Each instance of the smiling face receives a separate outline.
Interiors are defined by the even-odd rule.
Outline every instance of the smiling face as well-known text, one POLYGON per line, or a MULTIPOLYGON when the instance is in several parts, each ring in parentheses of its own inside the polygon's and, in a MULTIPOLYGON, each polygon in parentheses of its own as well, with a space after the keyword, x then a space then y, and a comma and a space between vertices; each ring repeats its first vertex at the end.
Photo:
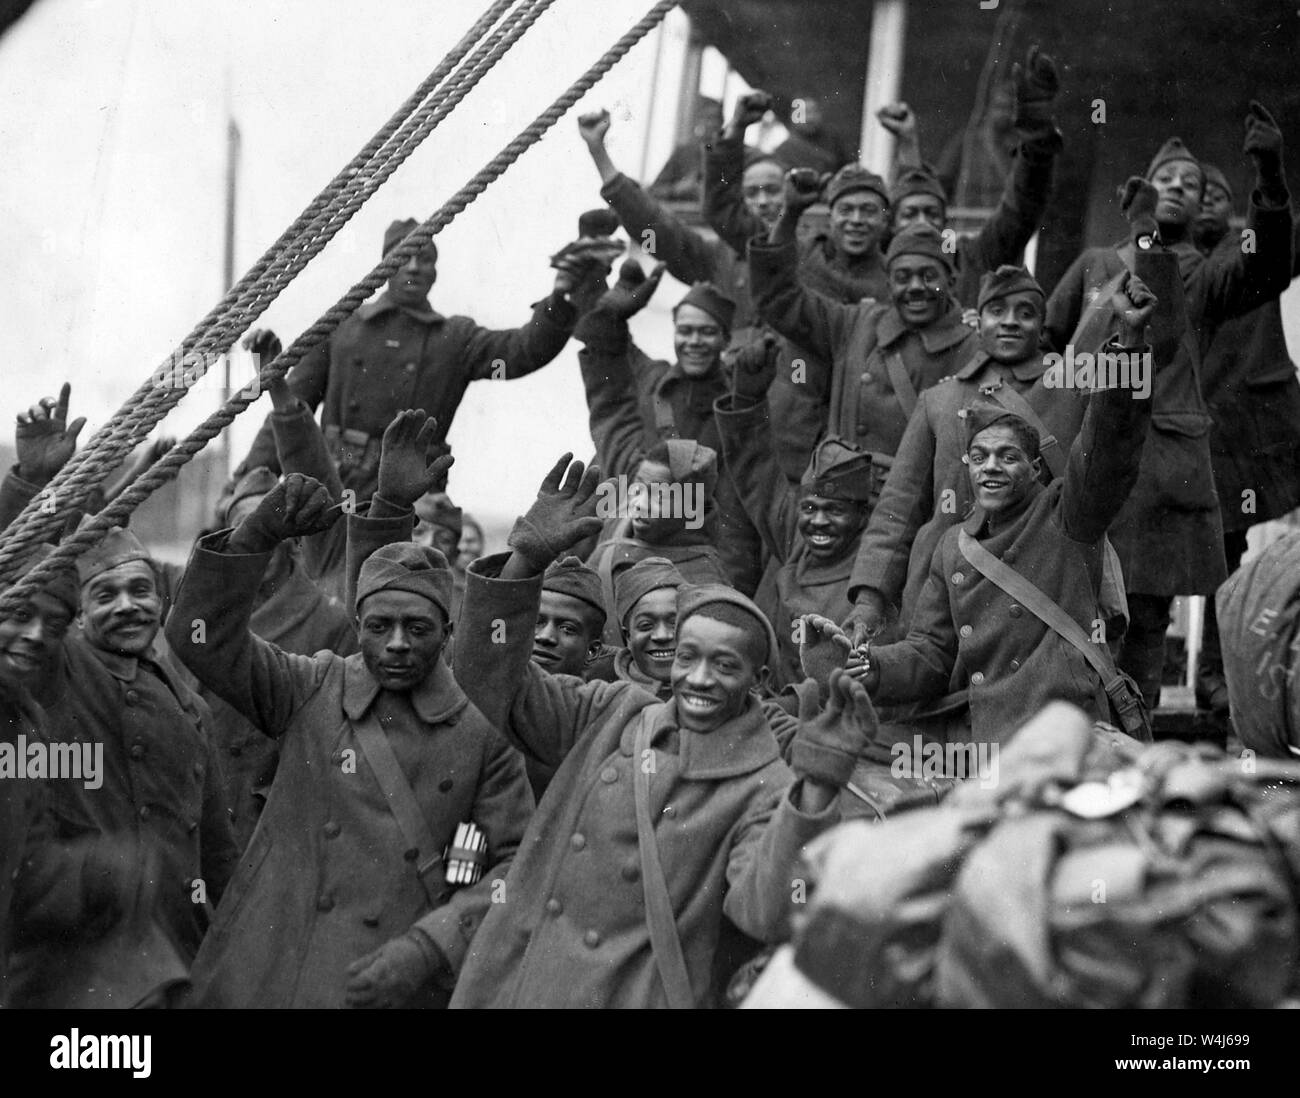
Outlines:
POLYGON ((946 312, 949 295, 955 283, 951 274, 943 264, 928 256, 904 253, 894 257, 889 266, 889 276, 891 297, 906 327, 915 329, 924 328, 938 321, 946 312))
POLYGON ((419 252, 412 256, 391 276, 387 285, 388 293, 398 304, 420 308, 427 303, 427 297, 436 279, 437 252, 435 247, 427 246, 419 252))
POLYGON ((982 307, 979 314, 979 337, 982 350, 995 361, 1004 364, 1016 364, 1033 357, 1038 351, 1044 320, 1044 301, 1041 295, 1030 290, 1025 290, 992 300, 982 307))
POLYGON ((912 225, 919 224, 927 224, 941 232, 946 226, 946 206, 937 196, 926 194, 913 194, 902 197, 894 211, 892 229, 895 234, 912 225))
POLYGON ((589 659, 599 648, 602 629, 595 610, 580 598, 558 592, 542 590, 534 632, 532 660, 539 668, 551 674, 582 675, 589 659))
POLYGON ((865 255, 878 249, 888 221, 888 205, 880 196, 871 190, 856 190, 840 196, 830 208, 830 233, 833 243, 846 254, 852 256, 865 255))
POLYGON ((677 590, 671 587, 650 590, 636 602, 628 614, 625 629, 627 647, 637 668, 648 677, 662 683, 670 682, 676 647, 676 624, 677 590))
POLYGON ((1198 164, 1189 160, 1177 159, 1162 163, 1150 180, 1157 192, 1156 219, 1161 225, 1182 226, 1188 225, 1199 212, 1205 179, 1198 164))
POLYGON ((15 608, 10 616, 0 621, 0 666, 13 680, 29 683, 32 676, 40 674, 54 659, 73 618, 72 612, 67 605, 43 591, 39 591, 15 608))
POLYGON ((1025 498, 1038 474, 1039 458, 1030 458, 1021 439, 1011 427, 1003 423, 996 423, 981 431, 973 438, 967 452, 970 482, 975 500, 987 513, 996 514, 1010 510, 1025 498))
POLYGON ((697 613, 690 616, 680 627, 670 680, 681 728, 698 733, 710 733, 740 714, 745 708, 751 690, 762 685, 770 672, 757 655, 755 638, 750 631, 697 613))
POLYGON ((382 689, 407 693, 420 684, 434 671, 450 632, 441 609, 429 599, 412 591, 380 590, 366 597, 358 609, 359 642, 364 663, 382 689))
POLYGON ((683 373, 688 377, 701 377, 709 374, 717 368, 728 341, 728 333, 715 317, 699 307, 688 304, 680 304, 674 311, 674 349, 683 373))
POLYGON ((825 497, 808 492, 800 500, 797 527, 806 544, 809 557, 818 563, 829 563, 840 559, 854 549, 869 516, 866 506, 857 502, 825 497))
POLYGON ((138 560, 125 563, 97 575, 84 585, 81 592, 81 606, 85 638, 95 648, 128 656, 139 656, 148 650, 160 626, 162 602, 153 568, 147 562, 138 560))
POLYGON ((779 164, 769 160, 762 160, 754 163, 744 170, 742 177, 742 198, 747 211, 769 229, 779 220, 784 208, 784 174, 779 164))

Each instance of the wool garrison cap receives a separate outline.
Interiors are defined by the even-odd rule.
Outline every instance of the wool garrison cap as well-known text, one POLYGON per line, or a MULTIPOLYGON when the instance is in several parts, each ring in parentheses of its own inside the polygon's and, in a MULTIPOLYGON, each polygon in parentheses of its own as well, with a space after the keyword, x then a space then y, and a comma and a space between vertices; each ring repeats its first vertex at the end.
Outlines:
MULTIPOLYGON (((70 565, 59 569, 45 584, 43 588, 44 592, 57 600, 70 610, 71 614, 76 614, 79 608, 79 588, 76 571, 70 565)), ((47 544, 37 544, 19 567, 16 579, 26 575, 52 554, 54 547, 47 544)))
MULTIPOLYGON (((1027 429, 1035 440, 1039 438, 1037 430, 1023 418, 1011 412, 996 402, 985 399, 977 399, 957 413, 965 425, 965 435, 967 449, 979 433, 999 422, 1016 423, 1027 429)), ((1036 445, 1030 457, 1038 457, 1036 445)))
POLYGON ((791 167, 783 159, 773 154, 746 145, 743 155, 743 169, 747 169, 756 164, 766 162, 772 163, 783 173, 791 167))
POLYGON ((625 624, 628 616, 642 597, 654 590, 666 588, 678 589, 686 582, 671 561, 662 557, 647 557, 616 573, 614 577, 614 586, 617 618, 621 626, 625 624))
POLYGON ((278 476, 267 467, 260 466, 252 468, 238 480, 230 491, 229 495, 223 496, 218 505, 218 515, 220 523, 224 526, 229 524, 230 515, 236 503, 247 498, 266 495, 275 488, 279 480, 278 476))
POLYGON ((801 479, 800 485, 816 495, 827 498, 861 502, 869 501, 873 479, 871 454, 853 444, 834 436, 829 436, 821 441, 814 450, 810 462, 801 479))
POLYGON ((710 282, 696 282, 684 297, 674 306, 674 312, 683 305, 691 305, 701 309, 717 320, 724 329, 730 331, 735 311, 735 303, 723 294, 710 282))
POLYGON ((595 571, 584 564, 575 556, 566 556, 554 562, 548 567, 543 577, 542 590, 573 597, 589 605, 600 614, 600 628, 603 628, 606 612, 600 577, 595 571))
POLYGON ((936 259, 951 271, 953 267, 953 255, 944 250, 944 237, 939 231, 927 224, 916 224, 908 227, 895 235, 891 241, 886 256, 887 265, 902 254, 921 255, 936 259))
POLYGON ((362 565, 358 580, 355 599, 358 612, 365 598, 385 590, 403 591, 423 596, 441 608, 445 618, 450 619, 453 581, 451 571, 445 556, 437 549, 421 546, 413 542, 400 542, 384 546, 370 555, 362 565))
POLYGON ((987 272, 981 280, 977 304, 977 308, 981 309, 990 302, 1020 292, 1033 292, 1045 298, 1042 287, 1026 268, 1017 266, 1003 264, 994 271, 987 272))
MULTIPOLYGON (((129 530, 114 526, 101 541, 77 559, 77 570, 80 584, 84 585, 97 576, 123 564, 135 561, 150 561, 151 557, 147 549, 129 530)), ((83 520, 83 525, 90 520, 88 515, 83 520)))
POLYGON ((767 647, 767 666, 778 667, 778 651, 776 635, 770 622, 756 604, 732 587, 722 584, 684 585, 678 589, 677 623, 679 636, 683 624, 691 616, 702 613, 707 617, 710 606, 724 605, 738 608, 751 618, 755 635, 762 638, 767 647))
POLYGON ((1233 189, 1221 169, 1210 163, 1202 162, 1201 164, 1206 184, 1214 184, 1226 192, 1230 199, 1234 197, 1233 189))
POLYGON ((718 455, 715 450, 692 439, 667 439, 663 444, 668 456, 668 465, 671 479, 676 482, 703 481, 706 499, 712 499, 718 478, 718 455))
POLYGON ((889 195, 890 204, 896 207, 901 200, 911 195, 922 194, 934 196, 947 205, 947 194, 933 170, 926 166, 906 170, 895 181, 889 195))
POLYGON ((843 195, 859 190, 871 191, 878 195, 888 207, 889 201, 889 191, 883 179, 863 166, 853 163, 842 166, 827 183, 826 194, 827 203, 832 206, 843 195))
MULTIPOLYGON (((421 224, 414 219, 408 218, 392 222, 384 234, 383 245, 383 252, 385 256, 421 224)), ((431 239, 424 247, 432 249, 436 256, 437 250, 436 243, 431 239)))
POLYGON ((454 533, 459 537, 463 531, 463 510, 452 503, 446 492, 430 492, 421 497, 414 505, 417 518, 432 525, 442 527, 454 533))
POLYGON ((1171 161, 1178 160, 1189 161, 1199 166, 1199 162, 1179 137, 1171 137, 1162 145, 1149 165, 1146 177, 1149 181, 1162 165, 1171 161))

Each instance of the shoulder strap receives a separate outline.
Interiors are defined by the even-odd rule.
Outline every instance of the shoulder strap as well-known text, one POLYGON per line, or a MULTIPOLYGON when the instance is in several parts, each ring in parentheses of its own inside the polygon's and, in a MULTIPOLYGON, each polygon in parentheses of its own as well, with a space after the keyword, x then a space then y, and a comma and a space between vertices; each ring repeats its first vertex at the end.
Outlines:
POLYGON ((696 1005, 692 991, 670 899, 659 856, 650 815, 649 775, 644 763, 651 744, 652 724, 647 708, 641 711, 634 739, 634 792, 638 839, 647 922, 656 963, 671 1009, 691 1009, 696 1005))
POLYGON ((1113 690, 1127 687, 1110 660, 1108 651, 1103 644, 1093 644, 1079 624, 1058 604, 1020 573, 992 554, 963 528, 959 530, 958 545, 964 557, 982 574, 1018 602, 1025 606, 1080 653, 1100 677, 1107 695, 1113 697, 1113 690))
POLYGON ((918 402, 917 391, 902 359, 898 352, 890 351, 883 354, 891 385, 902 407, 906 417, 910 420, 918 402))
POLYGON ((1054 479, 1062 479, 1065 469, 1065 458, 1058 440, 1050 432, 1041 418, 1025 398, 1011 385, 1004 381, 1000 384, 981 390, 986 396, 1033 426, 1040 439, 1040 452, 1054 479))
POLYGON ((396 757, 373 712, 353 725, 357 739, 407 843, 416 851, 415 864, 417 874, 431 904, 435 907, 441 905, 444 890, 437 874, 443 864, 442 855, 396 757))

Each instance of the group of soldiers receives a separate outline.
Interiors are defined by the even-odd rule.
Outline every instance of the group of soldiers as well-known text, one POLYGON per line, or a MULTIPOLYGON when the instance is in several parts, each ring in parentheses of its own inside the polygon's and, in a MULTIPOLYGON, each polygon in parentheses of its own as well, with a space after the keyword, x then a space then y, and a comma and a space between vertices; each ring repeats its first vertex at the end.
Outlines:
MULTIPOLYGON (((1000 745, 1050 701, 1067 700, 1099 725, 1149 740, 1173 597, 1213 593, 1243 556, 1246 528, 1300 505, 1300 390, 1282 338, 1278 298, 1298 269, 1279 128, 1262 105, 1250 105, 1243 144, 1257 177, 1239 237, 1226 177, 1172 137, 1122 189, 1127 239, 1082 254, 1049 296, 1021 262, 1046 208, 1062 140, 1053 120, 1057 67, 1035 48, 1014 72, 1011 165, 1000 204, 975 236, 952 232, 944 183, 915 153, 916 118, 900 103, 879 116, 901 139, 892 182, 828 150, 815 124, 771 154, 744 143, 772 102, 758 91, 703 128, 698 174, 705 233, 612 164, 605 111, 578 120, 608 208, 583 215, 580 238, 554 256, 555 286, 520 329, 495 331, 431 308, 437 247, 411 254, 385 289, 271 389, 272 411, 183 569, 159 563, 129 529, 116 529, 0 624, 0 690, 7 740, 103 746, 102 782, 4 780, 0 969, 7 1006, 713 1006, 765 946, 787 940, 802 901, 803 848, 846 817, 889 815, 897 803, 966 776, 899 771, 899 745, 1000 745), (528 376, 550 362, 576 337, 596 460, 558 459, 500 553, 490 554, 448 495, 448 430, 470 381, 528 376), (672 310, 673 361, 650 359, 628 332, 667 272, 691 287, 672 310), (617 224, 654 260, 615 263, 617 224), (814 144, 839 166, 821 171, 784 160, 814 144), (805 233, 800 219, 821 202, 826 227, 805 233)), ((0 487, 0 523, 9 524, 74 454, 68 387, 18 418, 17 464, 0 487)), ((1210 620, 1200 695, 1207 709, 1228 715, 1216 630, 1210 620)), ((246 343, 266 359, 279 351, 273 332, 253 332, 246 343)), ((397 220, 384 236, 385 255, 416 227, 397 220)))

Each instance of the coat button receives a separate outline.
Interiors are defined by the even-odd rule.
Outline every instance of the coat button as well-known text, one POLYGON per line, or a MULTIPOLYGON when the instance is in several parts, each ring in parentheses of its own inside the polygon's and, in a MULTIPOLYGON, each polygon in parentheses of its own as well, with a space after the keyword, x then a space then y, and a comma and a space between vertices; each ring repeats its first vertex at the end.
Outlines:
POLYGON ((863 372, 861 375, 861 381, 864 383, 869 383, 872 379, 872 374, 869 372, 863 372))
POLYGON ((960 636, 964 638, 968 637, 973 633, 972 625, 966 624, 961 626, 959 632, 960 636))
POLYGON ((198 831, 199 825, 198 821, 189 821, 187 828, 187 834, 193 834, 198 831))
POLYGON ((141 760, 145 753, 144 745, 137 743, 132 745, 129 753, 131 758, 135 760, 141 760))
POLYGON ((351 411, 356 411, 360 410, 361 404, 358 399, 353 399, 348 402, 348 406, 351 411))
POLYGON ((570 845, 573 850, 580 851, 585 848, 586 842, 585 836, 580 833, 575 833, 570 840, 570 845))
POLYGON ((856 429, 859 434, 866 434, 869 430, 869 425, 866 421, 860 420, 857 423, 856 429))
POLYGON ((453 780, 448 778, 441 781, 438 787, 440 792, 447 793, 453 788, 453 780))
POLYGON ((670 818, 675 816, 676 813, 675 806, 670 804, 665 806, 663 810, 663 815, 670 818))
POLYGON ((1010 661, 1010 667, 1013 671, 1019 669, 1021 665, 1019 660, 1015 659, 1010 661))
POLYGON ((614 767, 610 766, 605 768, 600 775, 601 781, 607 784, 612 784, 618 780, 618 772, 614 767))
POLYGON ((640 877, 640 870, 638 864, 634 863, 627 863, 622 867, 621 874, 626 881, 633 882, 637 881, 640 877))
POLYGON ((594 949, 600 945, 601 941, 601 936, 596 930, 592 929, 585 932, 584 937, 584 941, 587 946, 594 949))
POLYGON ((138 814, 141 819, 148 819, 151 813, 149 805, 146 804, 139 807, 138 814))
POLYGON ((955 572, 951 577, 951 582, 955 585, 961 585, 964 581, 964 576, 962 572, 955 572))
POLYGON ((323 832, 327 838, 337 838, 341 833, 341 825, 336 821, 328 821, 323 828, 323 832))
POLYGON ((134 705, 139 699, 139 692, 133 689, 128 689, 125 693, 124 698, 127 705, 134 705))
POLYGON ((970 678, 970 682, 974 685, 979 685, 983 683, 985 677, 983 673, 979 671, 975 671, 970 678))
POLYGON ((202 780, 204 773, 202 764, 196 763, 193 767, 193 774, 196 779, 202 780))
POLYGON ((362 921, 365 926, 370 928, 374 928, 378 927, 380 920, 378 916, 370 915, 363 917, 362 921))
POLYGON ((318 911, 323 912, 328 912, 332 910, 334 906, 334 900, 332 894, 326 893, 318 897, 316 905, 318 911))
POLYGON ((1022 608, 1017 604, 1013 604, 1010 608, 1009 613, 1011 617, 1016 618, 1020 617, 1022 613, 1022 608))
POLYGON ((408 375, 416 373, 416 363, 412 362, 404 363, 403 369, 408 375))
POLYGON ((547 900, 545 907, 547 912, 552 915, 559 915, 563 909, 562 903, 556 898, 553 897, 547 900))

